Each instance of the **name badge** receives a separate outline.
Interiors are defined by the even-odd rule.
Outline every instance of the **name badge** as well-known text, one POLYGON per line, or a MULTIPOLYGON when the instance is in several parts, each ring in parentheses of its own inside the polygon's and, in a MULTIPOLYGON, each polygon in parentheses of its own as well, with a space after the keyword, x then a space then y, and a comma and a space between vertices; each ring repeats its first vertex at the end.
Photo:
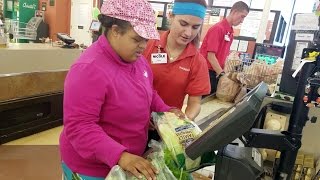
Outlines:
POLYGON ((154 64, 162 64, 167 63, 167 53, 152 53, 151 56, 151 63, 154 64))
POLYGON ((225 35, 224 37, 225 41, 230 41, 230 39, 229 35, 225 35))

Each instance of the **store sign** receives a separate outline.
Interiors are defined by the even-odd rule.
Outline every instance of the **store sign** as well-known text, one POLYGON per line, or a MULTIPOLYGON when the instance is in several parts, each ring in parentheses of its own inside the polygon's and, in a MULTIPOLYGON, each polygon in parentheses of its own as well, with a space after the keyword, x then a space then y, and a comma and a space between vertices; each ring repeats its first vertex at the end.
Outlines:
POLYGON ((220 10, 222 9, 218 8, 212 8, 210 14, 212 16, 220 16, 220 10))
POLYGON ((28 23, 31 18, 35 16, 35 11, 38 10, 38 6, 39 0, 19 0, 19 21, 23 23, 28 23))
POLYGON ((23 6, 24 8, 36 10, 36 9, 38 5, 34 4, 28 4, 25 2, 24 4, 23 2, 23 6))

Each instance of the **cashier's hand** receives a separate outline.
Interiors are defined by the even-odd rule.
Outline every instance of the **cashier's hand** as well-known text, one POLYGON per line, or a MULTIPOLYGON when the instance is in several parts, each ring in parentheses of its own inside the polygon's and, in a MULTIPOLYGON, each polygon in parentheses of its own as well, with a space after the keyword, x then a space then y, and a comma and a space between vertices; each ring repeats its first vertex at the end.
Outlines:
POLYGON ((173 108, 168 111, 173 113, 181 119, 185 119, 186 118, 185 114, 179 109, 177 108, 173 108))
POLYGON ((156 174, 158 174, 159 173, 157 169, 147 160, 141 157, 127 152, 123 152, 118 163, 119 166, 123 169, 130 172, 131 173, 135 176, 140 179, 144 176, 143 175, 149 180, 156 180, 156 174))

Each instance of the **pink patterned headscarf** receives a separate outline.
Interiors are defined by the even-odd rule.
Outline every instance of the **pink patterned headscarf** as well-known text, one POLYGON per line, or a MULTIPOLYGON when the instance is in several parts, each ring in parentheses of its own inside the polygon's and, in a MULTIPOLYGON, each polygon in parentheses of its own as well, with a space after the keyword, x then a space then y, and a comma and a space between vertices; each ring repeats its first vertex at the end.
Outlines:
POLYGON ((137 34, 138 34, 142 37, 148 39, 159 39, 159 35, 156 29, 155 23, 155 17, 150 3, 149 3, 145 0, 105 0, 101 8, 101 13, 107 16, 112 17, 130 22, 130 23, 137 34))

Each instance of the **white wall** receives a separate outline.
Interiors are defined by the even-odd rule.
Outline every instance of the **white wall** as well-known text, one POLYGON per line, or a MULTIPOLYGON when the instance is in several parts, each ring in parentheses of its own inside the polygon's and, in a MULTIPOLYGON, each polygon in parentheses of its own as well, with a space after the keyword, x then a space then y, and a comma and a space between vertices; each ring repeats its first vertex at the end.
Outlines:
MULTIPOLYGON (((272 0, 271 9, 272 10, 277 10, 282 12, 282 14, 287 22, 290 20, 291 13, 293 6, 293 4, 294 0, 272 0)), ((252 0, 251 4, 251 8, 256 9, 263 9, 265 2, 265 0, 252 0)))
MULTIPOLYGON (((294 12, 297 13, 308 13, 312 12, 313 5, 315 1, 316 0, 296 0, 295 5, 294 12)), ((290 13, 291 11, 294 0, 272 0, 271 10, 279 10, 290 13)), ((265 1, 266 0, 252 0, 251 4, 251 8, 259 9, 263 9, 265 1)))
POLYGON ((294 9, 294 13, 311 13, 312 11, 313 5, 315 1, 316 0, 296 0, 296 4, 294 9))

